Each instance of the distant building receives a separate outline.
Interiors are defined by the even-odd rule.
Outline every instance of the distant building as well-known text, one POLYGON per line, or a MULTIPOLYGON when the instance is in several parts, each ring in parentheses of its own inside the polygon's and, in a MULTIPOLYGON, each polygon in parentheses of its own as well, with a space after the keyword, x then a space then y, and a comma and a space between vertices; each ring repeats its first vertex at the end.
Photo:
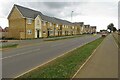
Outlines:
POLYGON ((8 36, 8 27, 6 27, 3 29, 0 25, 0 38, 2 39, 3 38, 7 38, 8 36))
POLYGON ((90 33, 90 25, 84 25, 85 29, 85 33, 88 33, 86 34, 90 33))
POLYGON ((84 22, 76 22, 72 23, 75 24, 73 25, 77 27, 76 34, 83 34, 84 32, 83 33, 84 27, 84 22))
POLYGON ((91 26, 91 33, 96 33, 96 28, 98 27, 94 26, 91 26))
POLYGON ((2 39, 2 35, 3 31, 2 27, 0 25, 0 39, 2 39))

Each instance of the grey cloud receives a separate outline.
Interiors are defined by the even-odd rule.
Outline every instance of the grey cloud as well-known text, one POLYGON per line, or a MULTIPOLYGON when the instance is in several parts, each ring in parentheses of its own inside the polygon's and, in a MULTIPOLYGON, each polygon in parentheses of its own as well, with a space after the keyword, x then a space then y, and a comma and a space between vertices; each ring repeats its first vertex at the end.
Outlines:
POLYGON ((44 2, 44 6, 45 5, 49 8, 54 8, 52 9, 56 8, 54 9, 58 8, 56 9, 63 8, 66 6, 69 6, 69 3, 67 2, 44 2))
POLYGON ((75 12, 74 11, 74 16, 76 16, 82 14, 78 12, 80 11, 75 11, 76 7, 79 7, 83 4, 79 2, 80 3, 74 2, 28 2, 26 3, 20 3, 24 5, 25 5, 25 6, 36 10, 41 12, 46 15, 54 17, 60 17, 58 18, 62 17, 60 18, 70 17, 71 15, 71 11, 74 10, 75 12), (73 7, 75 8, 72 8, 73 7))

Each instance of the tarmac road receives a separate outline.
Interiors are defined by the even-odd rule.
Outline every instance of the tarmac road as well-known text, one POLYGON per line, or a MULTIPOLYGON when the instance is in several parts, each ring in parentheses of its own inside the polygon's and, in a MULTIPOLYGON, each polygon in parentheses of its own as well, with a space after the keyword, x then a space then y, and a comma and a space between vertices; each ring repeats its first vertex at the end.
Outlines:
POLYGON ((81 46, 86 43, 89 42, 90 42, 100 37, 100 35, 92 36, 94 35, 91 35, 87 36, 89 35, 85 36, 70 39, 55 41, 49 41, 40 43, 40 45, 37 41, 38 44, 37 45, 29 46, 18 48, 13 49, 5 51, 2 52, 2 59, 1 58, 0 60, 2 60, 2 76, 4 78, 13 78, 33 68, 50 60, 58 56, 63 54, 68 51, 74 48, 81 46))

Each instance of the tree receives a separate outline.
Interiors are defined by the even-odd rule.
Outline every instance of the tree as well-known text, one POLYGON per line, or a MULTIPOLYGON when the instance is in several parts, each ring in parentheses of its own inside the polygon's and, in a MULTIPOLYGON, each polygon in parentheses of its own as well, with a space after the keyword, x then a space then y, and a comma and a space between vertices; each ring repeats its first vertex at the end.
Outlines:
POLYGON ((117 30, 114 26, 113 28, 113 32, 115 32, 117 30))
POLYGON ((120 32, 120 29, 117 30, 120 32))
POLYGON ((108 30, 109 28, 110 32, 114 30, 112 29, 116 29, 115 28, 113 23, 110 23, 107 27, 108 30))

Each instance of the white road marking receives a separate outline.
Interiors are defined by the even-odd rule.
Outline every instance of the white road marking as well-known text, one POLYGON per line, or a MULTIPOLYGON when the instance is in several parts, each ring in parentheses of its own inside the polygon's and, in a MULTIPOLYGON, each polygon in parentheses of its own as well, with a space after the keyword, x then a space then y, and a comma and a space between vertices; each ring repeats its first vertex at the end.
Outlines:
POLYGON ((31 52, 41 50, 39 49, 34 49, 36 50, 29 51, 19 54, 9 56, 1 58, 0 59, 0 60, 10 58, 21 55, 27 54, 31 52))
MULTIPOLYGON (((63 56, 68 53, 78 48, 78 47, 76 47, 64 53, 63 54, 56 57, 52 59, 51 59, 44 63, 33 68, 15 77, 16 78, 17 78, 21 76, 34 70, 50 62, 58 58, 63 56)), ((83 43, 82 45, 78 46, 81 47, 90 42, 85 42, 87 43, 83 43)))

